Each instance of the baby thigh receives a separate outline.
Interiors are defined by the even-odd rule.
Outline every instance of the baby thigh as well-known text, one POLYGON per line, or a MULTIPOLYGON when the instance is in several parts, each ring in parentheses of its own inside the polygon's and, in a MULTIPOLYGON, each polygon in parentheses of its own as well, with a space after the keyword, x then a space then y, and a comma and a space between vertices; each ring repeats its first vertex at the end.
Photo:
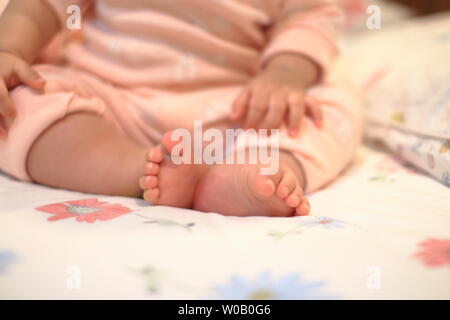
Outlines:
POLYGON ((67 77, 67 70, 51 67, 40 70, 42 75, 47 81, 45 92, 37 92, 23 86, 14 89, 10 94, 17 109, 17 117, 9 131, 7 139, 0 142, 0 170, 20 180, 31 181, 54 187, 87 192, 113 194, 133 195, 138 192, 137 181, 144 162, 145 149, 123 135, 112 121, 106 119, 107 107, 104 101, 91 92, 83 91, 83 82, 75 76, 67 77), (134 174, 135 180, 126 185, 121 181, 128 181, 134 174), (128 169, 127 162, 130 166, 133 159, 133 170, 128 169), (57 78, 71 79, 65 82, 57 78))

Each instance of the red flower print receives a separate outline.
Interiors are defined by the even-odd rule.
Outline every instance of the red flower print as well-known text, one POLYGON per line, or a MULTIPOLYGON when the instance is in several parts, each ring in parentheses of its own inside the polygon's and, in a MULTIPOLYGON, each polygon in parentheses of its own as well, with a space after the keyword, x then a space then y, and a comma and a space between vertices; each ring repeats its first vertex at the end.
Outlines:
POLYGON ((439 267, 447 265, 450 266, 450 239, 444 240, 430 238, 418 244, 420 248, 414 255, 414 257, 420 259, 422 263, 429 267, 439 267))
POLYGON ((36 208, 36 210, 42 211, 54 215, 47 220, 50 221, 56 221, 68 218, 75 218, 79 222, 85 221, 89 223, 93 223, 97 220, 106 221, 131 212, 132 210, 119 204, 110 204, 106 202, 102 202, 95 198, 81 200, 69 201, 47 205, 36 208))

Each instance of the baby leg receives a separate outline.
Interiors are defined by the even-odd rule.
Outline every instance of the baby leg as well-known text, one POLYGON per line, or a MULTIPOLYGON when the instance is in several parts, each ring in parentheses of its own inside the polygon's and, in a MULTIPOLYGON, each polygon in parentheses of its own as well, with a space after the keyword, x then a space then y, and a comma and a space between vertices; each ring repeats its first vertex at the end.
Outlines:
POLYGON ((138 185, 138 179, 142 175, 145 161, 145 155, 149 149, 140 146, 130 139, 119 133, 115 127, 96 114, 85 112, 78 112, 69 115, 55 123, 42 133, 32 146, 27 158, 27 165, 28 173, 34 182, 53 187, 91 193, 136 197, 141 196, 142 192, 138 185))
MULTIPOLYGON (((171 141, 169 132, 164 138, 162 145, 155 147, 149 161, 150 165, 158 169, 146 173, 143 178, 152 181, 151 185, 144 186, 144 198, 151 203, 165 205, 173 205, 177 201, 173 190, 184 194, 183 202, 174 205, 210 212, 216 212, 228 215, 246 216, 251 215, 287 216, 292 214, 301 215, 309 213, 309 204, 303 196, 303 192, 310 192, 322 187, 337 177, 342 170, 351 160, 353 154, 361 139, 362 125, 359 104, 351 93, 338 87, 325 86, 315 89, 314 95, 323 110, 324 124, 320 129, 307 117, 302 118, 301 130, 298 137, 292 138, 282 133, 280 142, 281 152, 278 172, 270 177, 258 174, 262 164, 218 164, 210 166, 189 164, 175 165, 170 157, 175 142, 171 141)), ((231 125, 224 123, 225 128, 231 125)))
MULTIPOLYGON (((279 170, 271 175, 261 175, 261 169, 265 166, 261 163, 238 163, 207 165, 190 163, 184 164, 175 164, 172 153, 177 142, 171 139, 172 132, 168 132, 164 137, 161 145, 154 148, 148 156, 148 167, 152 169, 141 178, 141 185, 144 190, 144 199, 154 204, 190 208, 206 212, 217 212, 225 215, 244 216, 281 216, 304 215, 309 212, 309 203, 303 196, 303 191, 305 184, 305 179, 300 163, 288 152, 281 152, 279 160, 279 170)), ((236 151, 232 156, 249 158, 250 148, 240 151, 236 151)), ((193 146, 190 153, 193 154, 193 146)))
POLYGON ((47 82, 45 90, 38 92, 24 86, 20 86, 11 91, 10 95, 17 109, 17 116, 8 133, 7 139, 0 139, 0 170, 21 180, 30 181, 57 188, 93 193, 128 196, 142 196, 137 180, 143 173, 147 148, 151 146, 151 141, 146 141, 145 147, 137 143, 135 139, 125 135, 120 123, 130 123, 133 117, 127 117, 128 102, 122 98, 122 91, 88 74, 69 69, 45 65, 36 67, 47 82))

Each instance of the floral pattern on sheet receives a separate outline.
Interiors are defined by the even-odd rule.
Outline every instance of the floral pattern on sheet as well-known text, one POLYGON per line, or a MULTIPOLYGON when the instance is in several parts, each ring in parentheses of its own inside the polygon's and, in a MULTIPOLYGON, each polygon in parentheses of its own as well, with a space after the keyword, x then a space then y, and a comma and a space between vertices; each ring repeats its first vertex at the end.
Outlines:
POLYGON ((348 223, 341 220, 336 219, 327 217, 317 216, 313 216, 309 221, 305 221, 302 225, 309 227, 321 227, 327 229, 342 229, 346 227, 348 223))
POLYGON ((349 223, 342 220, 337 219, 328 217, 320 216, 310 216, 306 217, 302 217, 300 222, 296 223, 293 227, 289 228, 286 230, 272 230, 267 234, 277 240, 280 240, 289 235, 300 234, 307 229, 317 227, 330 230, 336 230, 343 229, 350 225, 349 223))
POLYGON ((417 252, 412 256, 417 259, 418 259, 425 265, 432 268, 450 266, 450 239, 440 239, 431 238, 419 243, 417 252))
POLYGON ((304 280, 300 273, 293 273, 285 275, 279 278, 275 278, 268 270, 259 274, 255 279, 251 279, 238 275, 232 275, 227 283, 220 285, 215 288, 217 294, 215 298, 227 300, 275 300, 328 299, 333 298, 323 292, 324 282, 312 282, 304 280))
POLYGON ((256 273, 254 275, 245 277, 237 273, 231 274, 227 280, 218 284, 214 284, 200 285, 187 279, 180 280, 173 278, 173 274, 168 270, 164 270, 152 265, 146 265, 139 269, 127 268, 137 275, 141 276, 144 281, 147 293, 153 296, 157 296, 172 287, 181 288, 190 292, 197 292, 201 298, 212 299, 237 300, 260 300, 325 299, 332 299, 337 298, 326 291, 326 283, 323 281, 308 281, 304 279, 300 273, 291 273, 285 274, 279 277, 275 276, 268 270, 256 273))
POLYGON ((16 262, 17 258, 13 251, 7 250, 0 250, 0 274, 5 273, 12 264, 16 262))
POLYGON ((193 222, 183 223, 167 219, 159 219, 145 216, 136 212, 135 213, 133 213, 141 218, 145 219, 144 224, 152 224, 161 226, 166 227, 177 227, 182 228, 190 232, 195 225, 195 223, 193 222))
POLYGON ((175 227, 179 227, 184 229, 190 232, 195 225, 195 223, 194 222, 184 223, 180 223, 175 221, 164 219, 158 219, 156 220, 152 220, 146 221, 143 223, 150 224, 156 224, 160 226, 175 227))
POLYGON ((75 221, 93 223, 98 220, 103 221, 107 221, 131 212, 132 210, 119 204, 113 204, 106 202, 100 201, 96 198, 89 198, 91 199, 76 200, 57 203, 37 207, 36 210, 48 213, 54 215, 47 220, 49 221, 57 221, 62 219, 75 218, 75 221))
POLYGON ((155 295, 159 294, 161 290, 161 286, 163 281, 166 277, 166 272, 152 265, 146 265, 141 268, 136 270, 129 268, 129 270, 143 277, 145 282, 146 290, 149 294, 155 295))
MULTIPOLYGON (((408 164, 402 161, 395 157, 389 156, 383 156, 380 160, 374 163, 374 167, 375 173, 374 175, 370 176, 369 181, 376 182, 383 182, 392 183, 396 182, 396 176, 399 174, 413 174, 417 173, 415 169, 411 168, 408 164)), ((399 149, 397 152, 401 152, 399 149)))

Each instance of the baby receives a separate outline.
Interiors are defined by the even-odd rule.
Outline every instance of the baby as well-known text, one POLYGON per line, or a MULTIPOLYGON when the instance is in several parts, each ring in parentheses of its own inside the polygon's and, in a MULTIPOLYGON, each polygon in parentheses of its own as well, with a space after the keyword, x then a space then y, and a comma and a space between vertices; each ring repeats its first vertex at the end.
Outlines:
POLYGON ((18 179, 64 189, 103 194, 142 197, 150 203, 238 216, 288 216, 309 214, 310 206, 304 194, 316 190, 334 179, 350 161, 361 136, 361 120, 358 105, 350 93, 332 83, 326 83, 328 70, 337 54, 336 39, 339 26, 343 21, 341 10, 330 0, 65 0, 15 0, 10 2, 0 20, 0 169, 18 179), (174 160, 174 149, 180 141, 174 133, 181 128, 192 130, 195 121, 201 121, 204 127, 226 131, 230 129, 279 129, 280 148, 278 170, 269 174, 261 173, 266 164, 245 162, 237 164, 227 160, 240 154, 246 159, 258 144, 224 153, 223 160, 213 164, 197 163, 180 163, 174 160), (84 17, 77 28, 78 13, 84 17), (61 50, 64 59, 55 59, 61 50))

